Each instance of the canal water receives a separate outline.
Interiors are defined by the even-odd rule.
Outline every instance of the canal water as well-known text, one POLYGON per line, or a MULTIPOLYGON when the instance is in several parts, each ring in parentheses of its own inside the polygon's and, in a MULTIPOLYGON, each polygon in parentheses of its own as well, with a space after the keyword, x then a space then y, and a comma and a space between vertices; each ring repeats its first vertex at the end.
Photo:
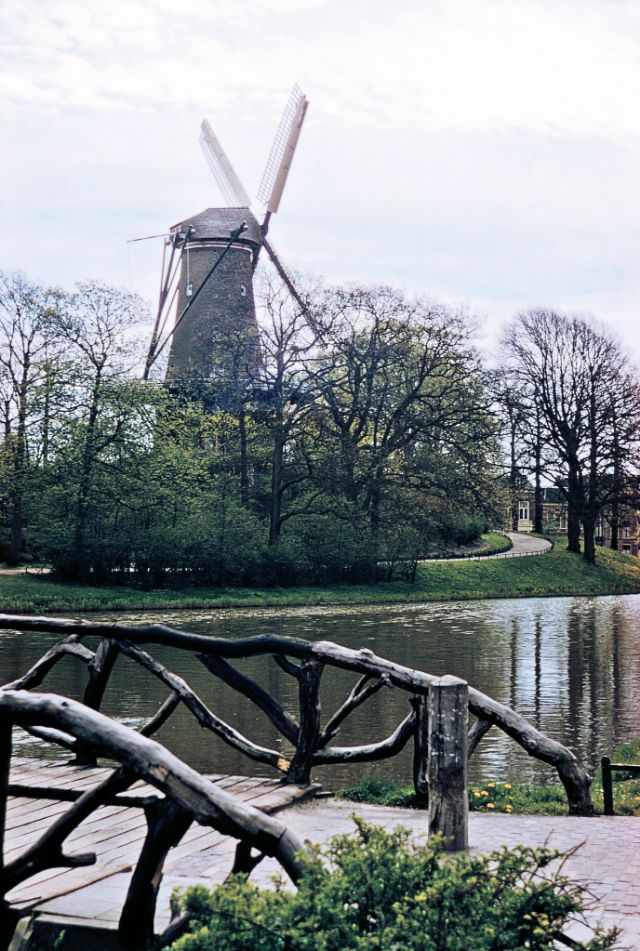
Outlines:
MULTIPOLYGON (((610 754, 618 744, 640 733, 640 596, 495 600, 419 605, 307 608, 277 610, 184 611, 152 616, 175 628, 231 638, 269 632, 317 640, 330 640, 355 649, 366 647, 391 660, 436 674, 454 673, 491 696, 511 706, 541 730, 575 750, 585 765, 595 765, 602 754, 610 754)), ((165 648, 152 648, 153 656, 187 680, 214 712, 253 740, 289 752, 259 710, 208 673, 193 654, 165 648)), ((197 726, 187 712, 179 708, 159 736, 171 749, 200 770, 270 776, 270 769, 256 764, 197 726)), ((555 771, 533 759, 495 727, 486 737, 472 759, 472 780, 554 781, 555 771)), ((103 709, 135 727, 149 718, 166 695, 165 689, 137 664, 120 657, 103 709)), ((389 735, 408 710, 406 692, 396 689, 383 689, 347 720, 335 742, 341 746, 369 742, 389 735)), ((47 635, 0 631, 0 682, 7 682, 28 668, 56 638, 47 635)), ((313 776, 329 788, 341 787, 371 772, 403 782, 411 779, 411 754, 408 748, 401 756, 375 764, 317 769, 313 776)), ((239 662, 237 666, 260 682, 294 713, 297 708, 297 683, 267 657, 262 657, 239 662)), ((86 680, 83 665, 68 657, 51 673, 42 688, 80 697, 86 680)), ((323 677, 322 696, 323 717, 328 717, 340 704, 355 681, 352 674, 327 668, 323 677)), ((16 737, 16 752, 26 755, 51 755, 25 734, 16 737)), ((147 623, 153 618, 149 613, 117 617, 125 623, 147 623)))

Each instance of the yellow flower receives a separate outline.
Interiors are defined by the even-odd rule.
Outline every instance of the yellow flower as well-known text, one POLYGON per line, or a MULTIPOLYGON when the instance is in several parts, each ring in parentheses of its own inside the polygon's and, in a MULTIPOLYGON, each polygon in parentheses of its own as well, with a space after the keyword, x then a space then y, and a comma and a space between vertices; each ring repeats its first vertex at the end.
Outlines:
POLYGON ((510 814, 513 810, 513 806, 511 804, 507 804, 505 807, 505 811, 510 814))
POLYGON ((496 784, 494 783, 496 782, 489 782, 486 784, 487 788, 494 788, 496 784))
POLYGON ((475 798, 479 798, 481 794, 480 793, 478 790, 474 790, 473 793, 473 794, 475 798))
POLYGON ((486 808, 489 809, 495 809, 495 804, 491 802, 487 802, 486 804, 486 808))
POLYGON ((482 790, 481 792, 481 796, 489 797, 489 794, 487 790, 482 790))
POLYGON ((512 788, 512 784, 508 783, 504 783, 503 786, 503 788, 507 789, 511 789, 512 788))

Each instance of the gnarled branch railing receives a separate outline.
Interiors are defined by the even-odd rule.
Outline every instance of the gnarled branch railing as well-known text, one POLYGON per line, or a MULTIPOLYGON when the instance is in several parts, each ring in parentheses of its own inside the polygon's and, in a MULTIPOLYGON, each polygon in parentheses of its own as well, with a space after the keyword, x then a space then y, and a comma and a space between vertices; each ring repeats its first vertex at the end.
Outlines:
MULTIPOLYGON (((162 721, 179 702, 188 708, 199 723, 254 760, 272 766, 282 774, 285 782, 308 783, 312 769, 322 763, 361 762, 395 755, 414 736, 414 781, 418 795, 427 797, 426 698, 436 678, 431 674, 391 662, 365 649, 355 651, 327 641, 311 642, 287 636, 268 634, 230 640, 182 631, 161 624, 133 625, 40 617, 0 615, 0 628, 61 634, 66 638, 49 650, 28 672, 4 687, 22 691, 36 687, 63 656, 72 656, 89 665, 90 679, 83 700, 88 706, 98 708, 117 652, 123 653, 163 682, 169 692, 164 712, 156 714, 162 721), (257 744, 215 715, 190 686, 140 647, 155 644, 194 652, 209 671, 255 704, 294 748, 292 756, 284 757, 280 751, 257 744), (330 745, 347 717, 383 687, 396 687, 407 692, 411 710, 388 738, 365 746, 349 747, 330 745), (298 682, 299 714, 297 721, 263 686, 231 666, 230 660, 270 654, 278 665, 298 682), (354 672, 361 678, 337 710, 322 727, 319 689, 324 667, 336 667, 354 672), (94 653, 81 640, 89 635, 104 638, 94 653)), ((539 731, 517 712, 469 686, 467 706, 476 719, 467 742, 470 756, 491 727, 499 727, 530 755, 555 767, 566 792, 570 814, 591 815, 593 808, 589 793, 590 778, 572 751, 539 731)), ((80 736, 67 742, 82 763, 90 761, 91 755, 80 736)))
MULTIPOLYGON (((295 883, 303 870, 298 855, 302 843, 276 819, 236 799, 165 749, 161 744, 78 702, 58 695, 33 693, 22 690, 0 689, 0 949, 7 948, 21 913, 4 900, 9 891, 38 872, 55 867, 73 868, 95 863, 94 853, 70 855, 63 850, 66 839, 94 810, 104 805, 131 805, 134 801, 120 795, 140 777, 165 795, 136 800, 144 806, 149 828, 122 912, 119 929, 122 946, 131 950, 146 947, 153 934, 153 920, 162 864, 169 849, 176 844, 194 820, 239 840, 234 869, 245 871, 256 864, 250 849, 275 857, 295 883), (12 725, 31 730, 38 729, 76 739, 84 748, 121 764, 105 780, 80 795, 71 791, 59 798, 72 799, 72 805, 34 843, 13 860, 4 864, 2 835, 9 782, 12 725)), ((146 727, 147 731, 157 726, 156 717, 146 727)))

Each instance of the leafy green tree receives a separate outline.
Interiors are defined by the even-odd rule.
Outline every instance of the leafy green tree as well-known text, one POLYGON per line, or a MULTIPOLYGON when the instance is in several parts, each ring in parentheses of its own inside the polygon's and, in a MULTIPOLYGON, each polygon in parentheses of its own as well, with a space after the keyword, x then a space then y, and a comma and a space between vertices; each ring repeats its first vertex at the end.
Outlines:
POLYGON ((78 578, 86 574, 85 557, 90 509, 95 482, 96 469, 102 457, 119 438, 131 417, 128 382, 138 358, 134 344, 133 327, 145 317, 145 303, 135 295, 94 281, 78 284, 76 292, 67 299, 66 306, 55 315, 54 328, 59 339, 63 341, 74 358, 75 370, 72 384, 77 400, 71 455, 75 457, 73 555, 68 565, 69 572, 78 578))
POLYGON ((326 372, 320 380, 320 424, 326 440, 325 479, 329 479, 334 497, 343 497, 370 531, 373 552, 377 552, 387 504, 396 492, 393 510, 398 511, 398 490, 410 485, 426 506, 439 494, 451 503, 467 504, 475 494, 475 505, 487 505, 486 481, 491 468, 494 426, 477 356, 471 344, 470 331, 463 316, 433 302, 408 300, 401 292, 385 287, 358 287, 328 291, 320 319, 320 337, 326 348, 326 372), (464 485, 464 498, 455 492, 464 485))
POLYGON ((34 430, 42 419, 42 412, 36 404, 36 391, 43 386, 50 396, 44 410, 45 432, 51 393, 51 372, 57 347, 52 322, 59 310, 63 295, 55 289, 44 288, 31 282, 22 274, 0 274, 0 385, 3 421, 3 436, 2 451, 5 474, 3 501, 8 529, 7 560, 14 564, 19 561, 24 547, 25 509, 32 467, 30 457, 34 447, 34 430))

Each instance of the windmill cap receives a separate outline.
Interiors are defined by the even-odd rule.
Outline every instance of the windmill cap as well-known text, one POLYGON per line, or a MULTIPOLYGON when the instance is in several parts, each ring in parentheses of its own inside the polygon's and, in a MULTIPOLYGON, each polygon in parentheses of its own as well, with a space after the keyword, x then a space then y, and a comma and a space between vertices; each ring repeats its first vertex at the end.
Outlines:
POLYGON ((259 223, 255 217, 247 207, 232 208, 223 208, 210 208, 192 217, 185 219, 171 227, 171 232, 190 229, 189 241, 228 240, 231 233, 239 228, 246 221, 246 229, 237 240, 258 247, 262 245, 262 235, 259 223))

